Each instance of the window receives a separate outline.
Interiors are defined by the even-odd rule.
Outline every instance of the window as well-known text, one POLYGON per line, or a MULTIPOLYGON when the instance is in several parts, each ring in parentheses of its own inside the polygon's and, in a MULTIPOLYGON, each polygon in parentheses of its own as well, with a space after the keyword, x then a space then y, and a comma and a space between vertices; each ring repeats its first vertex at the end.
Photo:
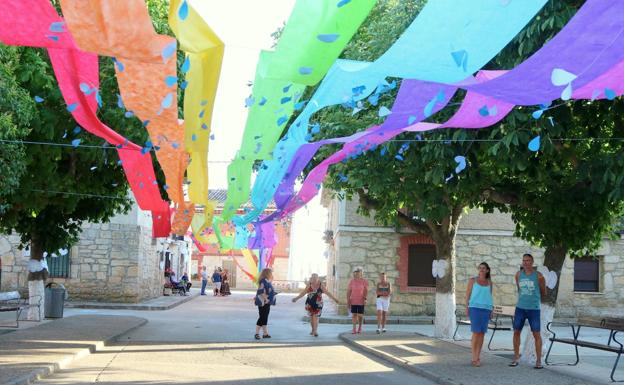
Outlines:
POLYGON ((408 264, 407 285, 411 287, 435 287, 436 285, 435 279, 431 272, 431 268, 433 261, 436 257, 436 250, 435 245, 429 244, 410 244, 408 248, 408 264))
POLYGON ((600 292, 599 277, 599 259, 591 256, 574 259, 574 291, 579 292, 600 292))
POLYGON ((399 275, 398 279, 396 283, 400 292, 409 293, 435 293, 435 280, 432 274, 432 263, 436 256, 435 242, 429 236, 422 234, 413 234, 400 237, 400 246, 397 250, 398 258, 397 267, 399 275))
POLYGON ((68 248, 66 253, 62 256, 60 252, 53 254, 48 254, 46 257, 46 261, 48 265, 49 277, 52 278, 70 278, 70 260, 71 250, 72 249, 68 248))

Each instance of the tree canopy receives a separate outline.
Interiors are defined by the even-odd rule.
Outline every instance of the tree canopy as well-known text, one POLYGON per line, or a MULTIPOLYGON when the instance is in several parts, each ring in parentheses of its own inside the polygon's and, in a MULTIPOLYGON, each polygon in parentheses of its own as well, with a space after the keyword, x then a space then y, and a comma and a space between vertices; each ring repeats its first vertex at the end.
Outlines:
MULTIPOLYGON (((516 225, 516 235, 532 243, 546 248, 558 251, 557 263, 548 267, 559 272, 566 253, 584 254, 596 248, 622 210, 621 186, 624 175, 624 164, 621 158, 622 114, 624 106, 620 100, 610 101, 571 101, 549 108, 539 120, 532 119, 531 108, 517 107, 500 124, 479 130, 443 129, 422 134, 404 133, 373 151, 332 167, 324 185, 349 198, 359 195, 361 213, 374 215, 377 222, 387 225, 403 225, 432 236, 438 247, 438 257, 446 258, 453 254, 454 237, 461 214, 465 209, 479 207, 491 212, 494 208, 510 212, 516 225), (538 135, 542 138, 539 152, 528 151, 527 144, 538 135), (454 159, 458 155, 465 156, 467 167, 459 173, 454 171, 457 165, 454 159), (443 248, 448 256, 439 254, 443 248)), ((583 2, 579 1, 561 1, 549 3, 486 68, 491 69, 511 69, 539 49, 563 27, 583 2)), ((420 2, 398 4, 388 1, 380 2, 344 54, 344 58, 373 60, 386 50, 402 30, 379 15, 388 7, 406 7, 403 29, 417 13, 420 2)), ((316 114, 315 119, 323 128, 313 139, 348 135, 381 122, 375 106, 366 105, 367 109, 356 114, 342 107, 327 108, 316 114)), ((445 121, 463 99, 465 92, 459 91, 446 109, 429 119, 435 121, 445 121)), ((317 164, 338 147, 327 146, 318 153, 312 165, 317 164)), ((390 93, 380 98, 379 105, 389 106, 396 94, 390 93)))

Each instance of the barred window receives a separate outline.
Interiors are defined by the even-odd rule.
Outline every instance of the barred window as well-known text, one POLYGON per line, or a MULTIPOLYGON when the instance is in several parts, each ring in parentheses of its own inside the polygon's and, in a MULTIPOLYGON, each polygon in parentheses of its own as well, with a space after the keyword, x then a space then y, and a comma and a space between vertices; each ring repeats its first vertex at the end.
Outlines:
POLYGON ((434 244, 410 244, 408 250, 408 270, 407 285, 412 287, 416 286, 421 287, 435 287, 436 285, 435 279, 431 272, 431 266, 436 257, 436 249, 434 244))
POLYGON ((71 252, 71 248, 67 248, 68 252, 61 256, 61 253, 49 254, 46 257, 46 261, 48 265, 49 275, 50 278, 70 278, 70 268, 71 252))
POLYGON ((599 259, 589 256, 574 259, 574 291, 579 292, 600 292, 599 283, 599 259))

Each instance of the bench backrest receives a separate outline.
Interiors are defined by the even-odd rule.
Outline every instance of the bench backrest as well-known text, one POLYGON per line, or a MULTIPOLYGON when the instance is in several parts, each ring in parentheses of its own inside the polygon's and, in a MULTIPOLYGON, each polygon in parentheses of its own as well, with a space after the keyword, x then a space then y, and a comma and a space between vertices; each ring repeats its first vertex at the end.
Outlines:
POLYGON ((577 323, 582 326, 585 326, 595 328, 614 330, 624 331, 624 319, 612 317, 607 317, 603 318, 597 317, 579 317, 577 323))
POLYGON ((11 292, 0 292, 0 301, 14 300, 22 298, 21 297, 18 291, 13 291, 11 292))
POLYGON ((605 317, 602 322, 605 328, 612 329, 610 330, 624 331, 624 319, 621 318, 605 317))
POLYGON ((493 314, 495 315, 514 316, 515 312, 515 306, 514 306, 497 305, 493 307, 493 314))

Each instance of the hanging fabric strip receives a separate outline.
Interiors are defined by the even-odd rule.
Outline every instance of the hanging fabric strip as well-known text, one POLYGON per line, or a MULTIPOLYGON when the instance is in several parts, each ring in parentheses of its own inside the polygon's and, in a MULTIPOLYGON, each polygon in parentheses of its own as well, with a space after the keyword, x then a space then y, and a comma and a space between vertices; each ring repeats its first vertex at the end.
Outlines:
POLYGON ((182 70, 185 74, 185 80, 184 115, 186 128, 185 133, 185 146, 192 160, 187 171, 187 176, 189 183, 188 191, 190 200, 196 204, 204 205, 204 211, 205 223, 200 227, 201 231, 212 224, 212 219, 215 203, 208 200, 209 181, 207 164, 211 127, 211 123, 217 87, 224 54, 224 44, 191 5, 185 0, 171 0, 169 11, 169 24, 179 41, 180 47, 186 54, 182 70))
POLYGON ((96 116, 96 91, 87 96, 80 88, 80 84, 84 83, 97 90, 99 86, 99 73, 97 56, 81 51, 75 44, 70 32, 65 29, 65 23, 47 0, 0 1, 0 11, 5 16, 0 19, 0 41, 6 44, 47 48, 62 94, 68 106, 73 106, 71 113, 75 120, 89 132, 104 139, 109 143, 116 146, 127 178, 139 207, 152 212, 153 230, 153 237, 169 236, 170 220, 168 204, 160 196, 149 153, 143 153, 140 147, 124 138, 102 123, 96 116), (53 31, 52 25, 61 26, 53 31))
POLYGON ((61 0, 62 9, 69 29, 80 48, 86 51, 113 57, 116 63, 115 67, 123 106, 129 113, 139 118, 150 134, 152 147, 163 170, 167 182, 166 191, 171 200, 176 203, 176 220, 178 228, 183 226, 182 218, 190 225, 190 219, 182 211, 189 211, 189 205, 184 202, 184 194, 182 188, 188 157, 184 149, 184 128, 177 118, 176 41, 171 37, 156 34, 152 25, 150 16, 143 0, 61 0))

